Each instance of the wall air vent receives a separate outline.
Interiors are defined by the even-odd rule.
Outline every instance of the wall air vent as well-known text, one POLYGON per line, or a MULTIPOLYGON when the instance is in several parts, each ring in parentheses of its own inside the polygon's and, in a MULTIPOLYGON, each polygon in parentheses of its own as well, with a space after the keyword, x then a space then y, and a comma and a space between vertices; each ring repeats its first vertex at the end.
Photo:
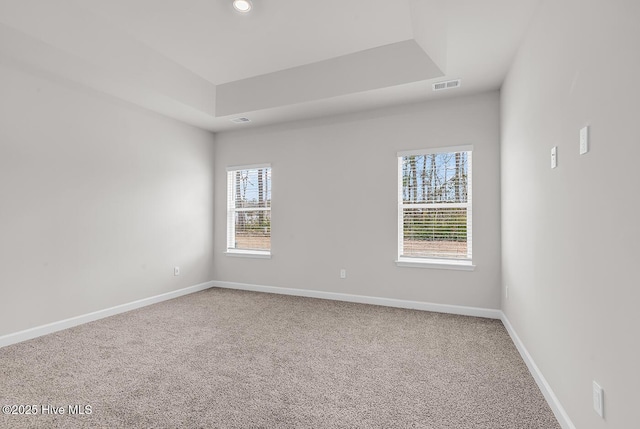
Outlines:
POLYGON ((238 123, 246 123, 250 122, 250 119, 245 117, 240 117, 236 118, 230 119, 231 122, 238 123))
POLYGON ((433 87, 433 91, 439 91, 443 90, 456 88, 460 87, 461 83, 461 79, 458 79, 454 80, 446 81, 434 83, 432 86, 433 87))

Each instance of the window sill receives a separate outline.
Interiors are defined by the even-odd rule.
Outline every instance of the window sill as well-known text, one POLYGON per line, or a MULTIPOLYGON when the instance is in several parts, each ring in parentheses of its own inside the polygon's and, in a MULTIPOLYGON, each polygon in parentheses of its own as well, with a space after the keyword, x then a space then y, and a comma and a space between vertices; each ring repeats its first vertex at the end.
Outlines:
POLYGON ((454 270, 469 271, 473 271, 475 268, 471 261, 440 260, 430 259, 409 259, 401 258, 395 261, 398 267, 424 268, 454 270))
POLYGON ((271 253, 268 251, 241 250, 240 250, 228 250, 224 253, 228 256, 249 258, 266 259, 271 259, 271 253))

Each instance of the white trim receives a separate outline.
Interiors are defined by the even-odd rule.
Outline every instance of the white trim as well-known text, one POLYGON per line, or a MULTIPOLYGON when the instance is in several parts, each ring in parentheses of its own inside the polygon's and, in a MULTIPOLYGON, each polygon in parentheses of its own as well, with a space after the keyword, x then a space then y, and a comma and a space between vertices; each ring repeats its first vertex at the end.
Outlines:
POLYGON ((467 235, 467 257, 472 260, 472 255, 473 229, 472 225, 473 213, 473 152, 474 151, 470 150, 467 157, 467 163, 468 161, 467 170, 468 183, 467 196, 467 201, 469 202, 467 210, 467 225, 466 229, 467 235))
POLYGON ((451 270, 470 271, 474 271, 476 266, 471 263, 471 261, 460 261, 446 260, 440 261, 432 259, 420 259, 416 258, 416 260, 404 259, 399 259, 395 261, 398 267, 423 268, 444 269, 451 270))
POLYGON ((397 247, 398 251, 397 256, 399 257, 404 254, 404 229, 403 206, 403 165, 402 156, 398 156, 397 161, 398 161, 397 170, 398 177, 397 178, 398 193, 397 196, 398 200, 397 223, 397 235, 398 245, 397 247))
POLYGON ((535 363, 533 359, 520 339, 505 314, 502 311, 501 318, 502 322, 525 363, 554 414, 560 425, 564 429, 577 429, 572 422, 540 370, 535 363))
POLYGON ((235 229, 235 194, 234 196, 235 188, 235 171, 227 171, 227 248, 236 248, 235 229))
POLYGON ((412 203, 408 203, 403 203, 403 208, 410 209, 419 209, 426 208, 431 209, 454 208, 463 208, 470 209, 470 203, 412 203))
POLYGON ((213 282, 209 281, 204 283, 154 296, 119 305, 109 308, 51 323, 39 326, 14 333, 8 334, 0 337, 0 348, 73 327, 143 307, 189 294, 208 289, 214 286, 213 282))
POLYGON ((576 429, 554 392, 515 331, 509 320, 501 310, 404 300, 301 289, 286 288, 220 281, 210 281, 204 283, 101 310, 5 335, 0 337, 0 348, 108 317, 214 287, 298 296, 401 308, 497 319, 501 320, 516 347, 559 423, 563 429, 576 429))
POLYGON ((501 310, 482 308, 443 304, 378 297, 312 290, 288 288, 231 282, 223 281, 212 281, 214 287, 241 290, 316 298, 331 300, 375 305, 399 308, 411 309, 435 312, 488 318, 495 319, 500 319, 502 314, 501 310))
POLYGON ((244 165, 236 166, 227 166, 226 169, 227 172, 246 170, 260 169, 271 168, 271 164, 269 163, 265 163, 263 164, 244 165))
POLYGON ((262 259, 271 259, 271 253, 267 251, 261 252, 263 251, 240 250, 228 249, 225 253, 225 255, 235 257, 255 258, 262 259))
POLYGON ((243 208, 234 208, 235 212, 243 212, 262 211, 270 211, 271 209, 271 207, 247 207, 243 208))
POLYGON ((460 146, 454 146, 446 147, 430 148, 415 150, 401 151, 397 152, 397 156, 400 157, 415 155, 423 155, 437 153, 460 152, 469 152, 473 151, 473 145, 464 145, 460 146))

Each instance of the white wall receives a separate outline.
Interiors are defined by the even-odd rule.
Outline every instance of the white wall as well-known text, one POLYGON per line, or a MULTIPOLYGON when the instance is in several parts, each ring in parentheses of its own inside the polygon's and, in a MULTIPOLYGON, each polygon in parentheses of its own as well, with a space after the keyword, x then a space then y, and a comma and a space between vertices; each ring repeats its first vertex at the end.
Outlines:
POLYGON ((637 0, 564 0, 543 2, 502 90, 502 213, 503 287, 509 285, 509 298, 503 298, 503 309, 577 428, 637 428, 640 399, 640 327, 638 265, 640 234, 638 214, 640 138, 637 129, 640 113, 640 4, 637 0), (601 420, 592 409, 591 381, 596 379, 605 390, 605 420, 601 420), (591 125, 591 152, 579 156, 579 129, 587 124, 591 125), (550 170, 549 154, 551 146, 558 146, 558 168, 550 170))
POLYGON ((317 120, 217 134, 215 159, 216 191, 214 276, 216 280, 449 304, 490 308, 499 308, 500 262, 499 152, 499 93, 492 92, 478 95, 317 120), (397 152, 403 150, 473 144, 474 261, 478 268, 473 272, 396 267, 397 243, 397 152), (226 256, 226 185, 225 168, 229 166, 271 162, 273 187, 272 230, 272 260, 247 259, 226 256), (339 268, 347 268, 347 279, 339 280, 339 268))
POLYGON ((0 335, 14 332, 186 287, 210 280, 213 234, 213 135, 107 97, 0 62, 0 335), (174 264, 182 268, 182 277, 173 277, 174 264))

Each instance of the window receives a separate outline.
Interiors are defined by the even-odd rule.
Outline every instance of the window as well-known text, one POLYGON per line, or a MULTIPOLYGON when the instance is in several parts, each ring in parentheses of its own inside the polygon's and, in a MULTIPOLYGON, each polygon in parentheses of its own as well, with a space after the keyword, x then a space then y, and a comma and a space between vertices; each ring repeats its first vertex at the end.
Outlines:
POLYGON ((258 165, 256 166, 235 167, 227 169, 227 254, 237 256, 269 257, 271 248, 271 169, 269 165, 258 165))
POLYGON ((440 268, 472 269, 472 146, 465 146, 398 153, 398 224, 398 266, 429 266, 440 268))

